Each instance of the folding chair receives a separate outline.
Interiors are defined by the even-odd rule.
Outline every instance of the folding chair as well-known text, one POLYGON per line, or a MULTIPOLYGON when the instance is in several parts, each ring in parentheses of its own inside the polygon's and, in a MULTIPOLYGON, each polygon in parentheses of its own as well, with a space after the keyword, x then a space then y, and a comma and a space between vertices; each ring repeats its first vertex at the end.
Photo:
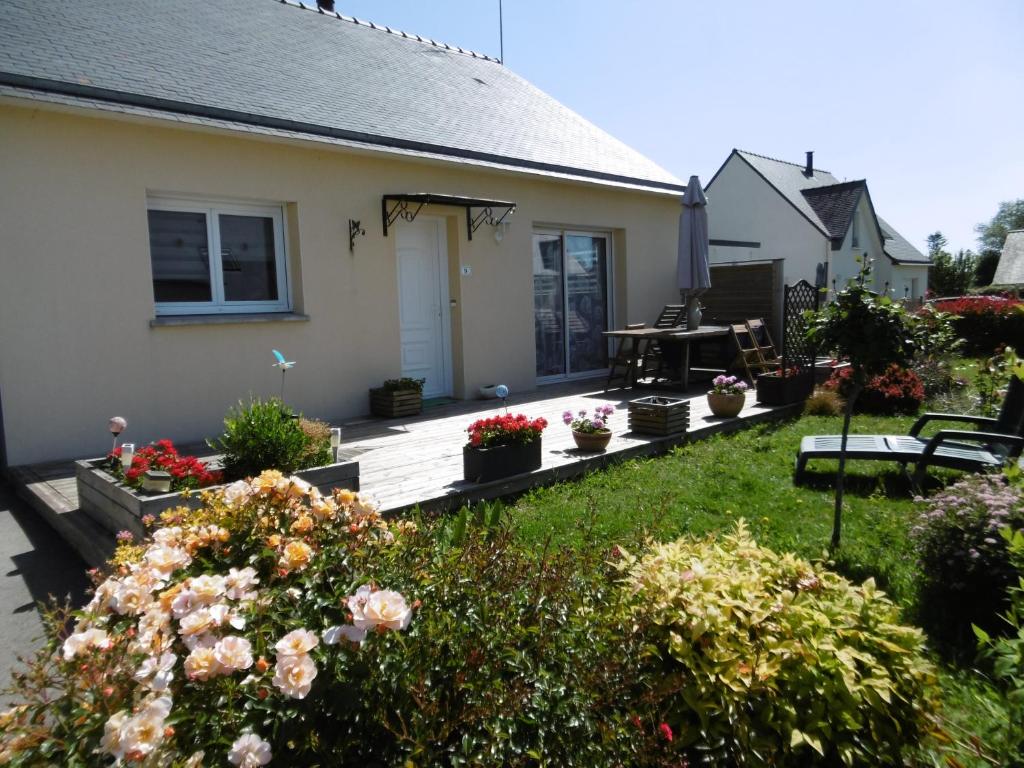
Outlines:
POLYGON ((746 326, 752 341, 758 348, 762 359, 765 364, 776 366, 781 366, 781 360, 771 337, 767 326, 761 318, 756 319, 751 319, 746 321, 746 326))
MULTIPOLYGON (((642 377, 652 374, 655 379, 659 378, 665 366, 665 362, 661 345, 657 340, 653 340, 648 343, 640 368, 642 377)), ((652 326, 657 329, 685 328, 686 320, 686 306, 682 304, 666 304, 652 326)))
POLYGON ((779 363, 765 360, 760 346, 746 323, 730 324, 731 334, 737 349, 738 354, 731 367, 741 365, 745 371, 749 381, 754 384, 756 373, 763 373, 778 367, 779 363))
MULTIPOLYGON (((644 352, 640 344, 637 344, 635 340, 631 339, 620 338, 614 355, 610 361, 609 373, 605 389, 606 393, 611 387, 613 380, 621 379, 623 382, 622 386, 629 386, 632 382, 632 378, 638 367, 642 365, 644 352), (623 369, 621 373, 616 373, 619 368, 623 369)), ((635 323, 625 325, 625 330, 634 330, 646 328, 646 323, 635 323)))

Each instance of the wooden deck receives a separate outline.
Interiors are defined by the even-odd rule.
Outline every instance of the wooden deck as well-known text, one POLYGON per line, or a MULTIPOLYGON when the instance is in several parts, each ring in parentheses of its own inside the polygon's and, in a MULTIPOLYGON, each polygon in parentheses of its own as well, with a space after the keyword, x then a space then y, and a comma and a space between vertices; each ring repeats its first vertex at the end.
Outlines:
MULTIPOLYGON (((543 434, 543 466, 534 472, 485 484, 466 483, 462 478, 462 448, 467 439, 466 428, 473 420, 505 412, 500 400, 466 401, 427 409, 422 415, 408 419, 360 419, 342 423, 342 454, 360 462, 361 492, 374 499, 385 513, 397 514, 417 505, 429 510, 446 510, 479 500, 515 494, 540 485, 578 476, 616 461, 666 452, 679 443, 741 428, 753 422, 784 417, 796 412, 794 407, 772 408, 756 404, 752 391, 739 418, 721 419, 711 416, 703 391, 685 396, 690 400, 690 428, 686 433, 660 438, 627 432, 627 403, 654 393, 682 398, 681 394, 641 389, 602 391, 600 382, 591 381, 542 387, 537 392, 509 397, 508 412, 546 418, 550 424, 543 434), (594 407, 609 402, 617 408, 609 423, 614 434, 606 453, 583 453, 576 450, 570 430, 562 424, 562 412, 594 407)), ((73 462, 69 461, 11 468, 10 475, 19 494, 27 500, 92 564, 100 563, 112 547, 107 534, 79 510, 73 462)), ((201 456, 210 452, 202 444, 180 446, 181 450, 201 456)))

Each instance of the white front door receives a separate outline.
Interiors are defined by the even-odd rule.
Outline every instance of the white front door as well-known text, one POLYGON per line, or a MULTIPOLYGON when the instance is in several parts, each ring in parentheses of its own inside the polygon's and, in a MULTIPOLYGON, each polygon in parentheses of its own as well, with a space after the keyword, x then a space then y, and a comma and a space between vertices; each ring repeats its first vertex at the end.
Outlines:
POLYGON ((398 282, 401 343, 401 376, 425 380, 423 397, 449 396, 452 392, 450 352, 450 320, 446 234, 442 220, 420 217, 414 222, 401 224, 395 229, 398 266, 398 282))

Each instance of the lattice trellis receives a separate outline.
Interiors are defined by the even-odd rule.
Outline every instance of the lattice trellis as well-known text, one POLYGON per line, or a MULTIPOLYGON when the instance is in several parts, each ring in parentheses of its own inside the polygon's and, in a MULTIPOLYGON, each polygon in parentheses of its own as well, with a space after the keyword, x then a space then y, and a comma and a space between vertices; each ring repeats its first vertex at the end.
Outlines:
POLYGON ((816 351, 806 338, 808 324, 804 314, 807 310, 818 311, 821 295, 820 290, 806 281, 802 280, 792 286, 786 285, 784 291, 782 361, 783 368, 797 367, 801 369, 814 369, 816 351))

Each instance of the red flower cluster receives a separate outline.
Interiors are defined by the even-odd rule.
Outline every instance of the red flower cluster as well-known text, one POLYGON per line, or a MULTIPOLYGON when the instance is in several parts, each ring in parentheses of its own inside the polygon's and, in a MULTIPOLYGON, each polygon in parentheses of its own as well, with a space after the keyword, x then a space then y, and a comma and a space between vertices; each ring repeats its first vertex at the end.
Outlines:
MULTIPOLYGON (((904 413, 909 414, 916 413, 925 398, 924 382, 912 371, 891 363, 884 373, 873 377, 868 381, 856 404, 858 409, 866 412, 880 414, 904 413)), ((853 367, 846 367, 835 370, 823 387, 839 392, 844 397, 848 397, 853 381, 853 367)))
POLYGON ((160 470, 168 472, 171 476, 171 491, 179 491, 205 487, 222 482, 222 472, 209 470, 206 464, 193 456, 181 456, 170 440, 165 439, 139 449, 133 456, 131 466, 124 472, 120 460, 122 448, 118 447, 108 455, 108 460, 115 475, 119 476, 125 484, 137 490, 141 488, 144 474, 149 470, 160 470))
POLYGON ((787 378, 795 378, 801 374, 801 368, 797 366, 791 366, 784 369, 779 369, 768 373, 769 376, 787 378))
POLYGON ((935 310, 960 316, 973 315, 1005 315, 1011 313, 1013 308, 1021 304, 1021 300, 1000 296, 967 296, 933 303, 935 310))
POLYGON ((548 425, 544 418, 531 419, 522 414, 499 416, 478 420, 469 426, 467 430, 470 438, 470 445, 477 447, 491 447, 500 445, 519 444, 526 444, 540 438, 542 432, 548 425))

